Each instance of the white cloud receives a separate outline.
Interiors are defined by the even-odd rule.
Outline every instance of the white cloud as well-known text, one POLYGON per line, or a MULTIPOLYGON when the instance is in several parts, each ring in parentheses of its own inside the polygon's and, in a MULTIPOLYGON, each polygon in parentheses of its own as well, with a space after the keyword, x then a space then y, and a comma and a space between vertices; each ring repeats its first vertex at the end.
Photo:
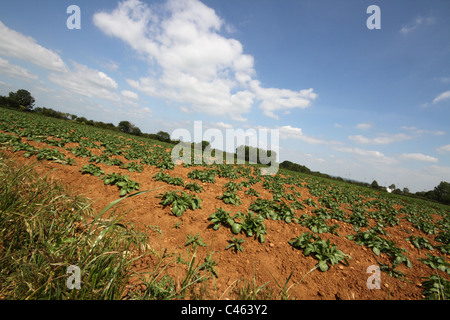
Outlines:
POLYGON ((369 123, 360 123, 356 125, 356 128, 362 130, 367 130, 373 127, 373 124, 369 123))
POLYGON ((214 126, 224 129, 232 129, 233 127, 232 125, 227 123, 222 122, 218 122, 214 124, 216 125, 214 126))
POLYGON ((403 141, 404 140, 411 139, 412 137, 402 133, 397 134, 389 135, 391 134, 385 134, 385 135, 373 138, 368 138, 364 136, 360 135, 355 135, 347 137, 352 141, 359 144, 387 144, 395 142, 403 141))
POLYGON ((359 159, 361 159, 366 162, 372 163, 393 164, 397 163, 398 162, 395 158, 385 156, 382 152, 374 150, 368 150, 357 148, 347 147, 341 146, 343 147, 334 146, 333 149, 340 152, 348 153, 363 157, 359 159))
POLYGON ((111 78, 103 72, 93 69, 91 69, 84 65, 73 62, 73 70, 66 72, 56 73, 52 73, 48 76, 50 81, 63 87, 69 91, 78 94, 88 97, 94 97, 106 99, 112 101, 119 101, 120 99, 115 91, 118 87, 117 83, 111 78))
POLYGON ((124 111, 119 112, 123 114, 125 114, 123 115, 134 117, 139 119, 143 119, 143 118, 152 116, 152 110, 147 107, 142 107, 144 108, 139 108, 127 109, 124 111))
POLYGON ((405 34, 405 35, 415 30, 421 26, 426 25, 430 25, 435 23, 435 18, 433 17, 428 17, 424 18, 420 16, 413 21, 413 22, 402 26, 400 30, 400 33, 405 34))
POLYGON ((65 71, 66 67, 63 61, 59 55, 48 49, 47 49, 36 43, 36 40, 32 38, 10 29, 7 27, 0 21, 0 55, 11 57, 30 62, 40 67, 54 71, 65 71))
POLYGON ((343 152, 350 153, 363 156, 367 156, 379 158, 383 158, 385 157, 384 154, 378 151, 367 150, 358 148, 344 147, 335 147, 334 149, 338 151, 343 152))
POLYGON ((418 129, 418 128, 414 126, 408 127, 410 126, 401 126, 402 129, 410 131, 410 133, 416 135, 417 137, 422 135, 423 134, 443 135, 445 134, 445 131, 439 130, 430 130, 418 129))
POLYGON ((450 152, 450 144, 446 144, 448 145, 444 145, 436 149, 439 153, 446 153, 450 152))
POLYGON ((35 75, 26 69, 23 68, 19 66, 10 64, 8 60, 2 59, 0 56, 0 73, 8 75, 8 76, 20 79, 35 80, 39 77, 35 75))
POLYGON ((259 81, 252 81, 251 86, 257 97, 261 102, 259 106, 263 111, 266 116, 278 119, 274 112, 280 110, 288 110, 296 108, 304 109, 311 105, 312 101, 316 99, 318 95, 314 92, 312 88, 298 91, 294 91, 286 89, 266 88, 260 87, 259 81))
POLYGON ((287 126, 283 126, 279 128, 280 133, 280 137, 281 139, 294 138, 301 139, 299 138, 303 135, 302 130, 301 128, 295 128, 289 125, 287 126))
POLYGON ((410 160, 428 162, 438 162, 438 159, 434 157, 422 154, 423 153, 404 153, 399 156, 399 159, 404 160, 410 160))
POLYGON ((439 103, 440 102, 444 100, 450 99, 450 90, 445 92, 444 92, 440 94, 433 100, 433 104, 439 103))
POLYGON ((312 89, 296 91, 272 88, 261 88, 259 81, 255 80, 254 60, 252 56, 243 53, 243 46, 239 41, 222 36, 218 33, 227 25, 213 10, 198 0, 170 0, 162 5, 149 5, 137 0, 127 0, 119 3, 118 7, 111 12, 102 12, 95 14, 93 20, 95 25, 106 34, 121 39, 146 58, 154 69, 151 75, 127 80, 130 86, 150 96, 163 98, 180 103, 186 113, 188 110, 218 116, 228 116, 235 120, 242 121, 246 120, 243 115, 251 111, 252 106, 258 102, 265 115, 276 118, 275 112, 308 107, 317 96, 312 89))
POLYGON ((139 98, 138 94, 134 92, 127 90, 122 90, 121 93, 122 96, 128 99, 134 100, 138 100, 139 98))

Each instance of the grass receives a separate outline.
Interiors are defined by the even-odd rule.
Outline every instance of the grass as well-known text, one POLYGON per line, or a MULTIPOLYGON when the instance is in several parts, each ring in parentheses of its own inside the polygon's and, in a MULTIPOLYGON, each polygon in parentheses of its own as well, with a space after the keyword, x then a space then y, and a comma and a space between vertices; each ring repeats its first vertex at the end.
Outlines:
POLYGON ((146 234, 135 229, 133 225, 123 221, 123 215, 112 208, 124 199, 154 190, 138 192, 115 200, 98 213, 90 206, 89 199, 73 194, 47 177, 38 175, 34 169, 34 164, 18 165, 4 154, 0 153, 0 300, 53 300, 72 299, 76 300, 163 299, 203 298, 210 295, 206 280, 217 275, 214 268, 217 264, 212 258, 212 252, 203 263, 197 262, 196 248, 186 264, 188 269, 175 279, 166 273, 167 268, 177 262, 173 259, 171 254, 159 254, 149 247, 146 234), (132 271, 133 262, 150 255, 156 263, 149 265, 149 272, 137 273, 132 271), (69 289, 67 285, 72 276, 69 266, 77 266, 80 270, 80 289, 69 289), (137 277, 140 281, 130 281, 137 277))
POLYGON ((0 155, 0 278, 0 299, 120 299, 130 275, 130 268, 134 260, 138 259, 145 248, 146 242, 146 235, 135 230, 132 224, 125 225, 122 221, 122 217, 113 210, 109 215, 105 212, 113 206, 109 206, 99 214, 91 208, 88 199, 72 194, 46 177, 40 177, 33 169, 33 165, 20 166, 0 155), (78 266, 81 271, 81 288, 77 290, 68 290, 66 283, 69 276, 66 271, 70 265, 78 266))

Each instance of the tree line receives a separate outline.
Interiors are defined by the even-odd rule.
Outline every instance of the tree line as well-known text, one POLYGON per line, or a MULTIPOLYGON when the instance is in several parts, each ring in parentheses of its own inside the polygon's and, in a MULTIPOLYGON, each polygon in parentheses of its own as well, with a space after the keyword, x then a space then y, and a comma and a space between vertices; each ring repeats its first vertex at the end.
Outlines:
POLYGON ((90 120, 82 116, 78 116, 74 114, 61 112, 51 108, 41 107, 35 107, 35 99, 28 90, 21 89, 15 92, 9 92, 8 96, 0 96, 0 106, 38 114, 59 119, 74 121, 83 124, 105 129, 126 133, 137 136, 140 136, 172 144, 176 144, 179 142, 171 140, 169 133, 162 131, 157 132, 156 134, 148 133, 144 133, 134 124, 128 121, 120 121, 117 126, 112 123, 107 123, 99 121, 90 120))

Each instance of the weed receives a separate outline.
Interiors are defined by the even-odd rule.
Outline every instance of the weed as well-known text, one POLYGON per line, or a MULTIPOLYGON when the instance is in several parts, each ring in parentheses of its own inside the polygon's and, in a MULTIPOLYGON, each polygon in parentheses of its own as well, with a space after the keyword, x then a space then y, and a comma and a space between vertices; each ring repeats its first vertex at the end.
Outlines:
POLYGON ((198 246, 205 247, 208 245, 201 239, 199 232, 195 236, 191 236, 190 234, 187 235, 187 239, 185 243, 185 247, 186 246, 192 245, 194 249, 198 246))
POLYGON ((237 253, 238 251, 242 252, 244 251, 242 245, 245 241, 244 239, 232 237, 231 240, 228 241, 229 243, 225 249, 228 250, 228 249, 232 249, 237 253))

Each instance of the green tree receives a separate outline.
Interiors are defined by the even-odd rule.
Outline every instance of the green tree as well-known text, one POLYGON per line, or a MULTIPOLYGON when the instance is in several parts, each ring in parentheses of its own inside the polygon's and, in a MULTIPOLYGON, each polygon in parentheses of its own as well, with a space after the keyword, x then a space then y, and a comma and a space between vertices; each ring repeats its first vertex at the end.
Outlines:
POLYGON ((31 111, 33 109, 35 101, 34 97, 28 91, 24 89, 21 89, 15 92, 9 92, 9 99, 13 105, 13 107, 20 108, 20 106, 24 106, 26 110, 31 111))
POLYGON ((378 189, 379 187, 379 186, 376 180, 375 180, 371 183, 371 187, 375 189, 378 189))
POLYGON ((129 121, 120 121, 118 125, 119 130, 125 133, 130 133, 132 125, 129 121))
POLYGON ((9 98, 5 96, 0 96, 0 106, 6 107, 10 106, 11 102, 9 98))
POLYGON ((446 204, 450 204, 450 183, 442 181, 439 185, 434 188, 434 192, 436 197, 436 200, 442 203, 446 204))
POLYGON ((118 125, 118 129, 123 132, 126 133, 139 136, 143 134, 142 133, 140 129, 135 125, 132 123, 128 121, 120 121, 118 125))
POLYGON ((156 135, 158 140, 165 142, 170 142, 171 140, 170 134, 166 132, 162 131, 158 131, 156 135))

